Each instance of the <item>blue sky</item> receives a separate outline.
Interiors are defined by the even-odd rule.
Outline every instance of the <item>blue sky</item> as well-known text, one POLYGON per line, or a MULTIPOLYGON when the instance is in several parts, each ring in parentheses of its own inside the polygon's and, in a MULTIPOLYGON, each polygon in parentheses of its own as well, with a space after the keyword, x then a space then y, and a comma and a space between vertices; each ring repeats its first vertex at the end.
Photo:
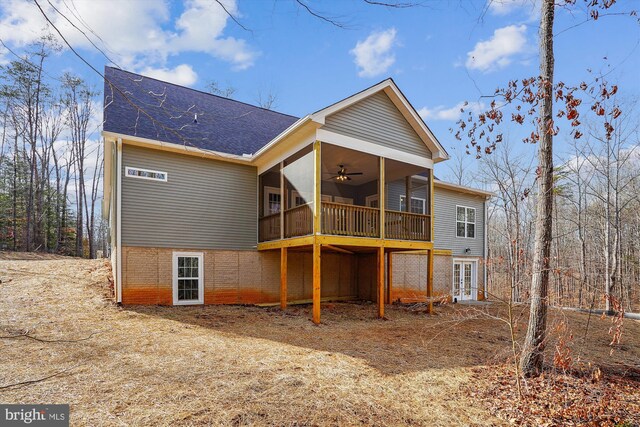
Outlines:
MULTIPOLYGON (((394 9, 369 5, 357 0, 304 0, 312 9, 343 24, 347 28, 338 28, 311 15, 292 0, 223 0, 225 5, 248 31, 233 22, 214 0, 194 0, 185 2, 98 0, 51 0, 53 4, 86 31, 88 36, 106 52, 111 60, 123 68, 201 89, 212 80, 236 88, 235 99, 255 104, 259 94, 277 94, 276 110, 299 116, 312 112, 388 77, 393 78, 448 150, 459 145, 447 130, 455 123, 458 105, 464 101, 481 102, 480 95, 489 93, 508 79, 537 75, 537 5, 535 0, 473 1, 424 1, 420 7, 394 9)), ((577 83, 587 77, 586 69, 610 71, 608 78, 618 83, 623 97, 636 99, 640 93, 640 26, 634 18, 614 16, 584 23, 587 15, 580 4, 568 10, 558 8, 556 24, 556 76, 570 83, 577 83)), ((21 0, 3 0, 0 4, 0 38, 18 53, 41 33, 44 26, 40 13, 33 3, 21 0)), ((67 24, 43 0, 39 1, 69 40, 96 68, 100 69, 109 62, 87 42, 83 35, 67 24)), ((101 90, 101 79, 65 49, 51 60, 52 72, 70 71, 81 75, 101 90)), ((619 1, 613 12, 640 8, 640 0, 619 1)), ((0 61, 10 60, 13 56, 0 48, 0 61)), ((561 137, 558 149, 564 149, 561 137)))

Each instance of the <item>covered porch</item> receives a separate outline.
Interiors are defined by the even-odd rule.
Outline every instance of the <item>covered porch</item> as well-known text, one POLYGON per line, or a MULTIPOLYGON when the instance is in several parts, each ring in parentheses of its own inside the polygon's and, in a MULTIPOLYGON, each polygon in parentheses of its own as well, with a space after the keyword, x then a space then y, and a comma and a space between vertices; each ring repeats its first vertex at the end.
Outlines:
POLYGON ((375 282, 375 300, 378 306, 377 315, 384 318, 384 305, 391 302, 391 287, 393 271, 393 251, 427 251, 429 258, 427 293, 430 312, 432 308, 433 240, 433 172, 429 164, 423 165, 405 162, 333 144, 316 141, 258 175, 259 205, 258 250, 280 250, 280 304, 283 310, 287 307, 288 252, 292 250, 312 252, 313 288, 313 322, 320 323, 322 253, 330 252, 348 254, 369 254, 372 261, 366 264, 367 273, 375 282))

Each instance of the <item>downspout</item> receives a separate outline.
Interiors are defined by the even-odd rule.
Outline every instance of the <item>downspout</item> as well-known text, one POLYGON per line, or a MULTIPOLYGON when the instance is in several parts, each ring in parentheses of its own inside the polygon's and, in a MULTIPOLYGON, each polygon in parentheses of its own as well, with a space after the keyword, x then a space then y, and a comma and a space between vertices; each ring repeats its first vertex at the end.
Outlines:
POLYGON ((117 149, 116 164, 117 171, 116 176, 116 245, 116 272, 117 276, 116 281, 116 303, 122 303, 122 247, 121 224, 121 208, 122 170, 122 139, 118 137, 116 151, 117 149))

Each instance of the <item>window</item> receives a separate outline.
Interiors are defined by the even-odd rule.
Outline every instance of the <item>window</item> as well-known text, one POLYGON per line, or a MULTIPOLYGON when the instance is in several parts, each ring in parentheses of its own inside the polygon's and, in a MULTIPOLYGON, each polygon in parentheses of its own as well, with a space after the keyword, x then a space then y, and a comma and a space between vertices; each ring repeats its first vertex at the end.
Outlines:
MULTIPOLYGON (((425 214, 425 209, 426 201, 425 199, 412 197, 411 202, 410 212, 420 214, 425 214)), ((400 197, 400 211, 404 212, 406 208, 406 198, 403 194, 400 197)))
POLYGON ((126 167, 126 176, 129 177, 145 179, 159 181, 167 182, 167 172, 149 170, 132 167, 126 167))
POLYGON ((291 207, 295 207, 311 203, 313 197, 306 194, 302 194, 295 190, 291 190, 291 207))
POLYGON ((264 189, 264 216, 272 215, 280 212, 281 205, 282 201, 281 193, 279 188, 265 186, 264 189))
POLYGON ((200 304, 204 303, 203 252, 174 252, 173 257, 173 305, 200 304))
POLYGON ((377 194, 373 195, 371 195, 366 197, 365 202, 366 202, 366 206, 374 208, 379 208, 379 198, 377 194))
POLYGON ((476 212, 475 208, 471 208, 463 206, 456 206, 456 233, 457 237, 468 238, 475 238, 475 220, 476 212))

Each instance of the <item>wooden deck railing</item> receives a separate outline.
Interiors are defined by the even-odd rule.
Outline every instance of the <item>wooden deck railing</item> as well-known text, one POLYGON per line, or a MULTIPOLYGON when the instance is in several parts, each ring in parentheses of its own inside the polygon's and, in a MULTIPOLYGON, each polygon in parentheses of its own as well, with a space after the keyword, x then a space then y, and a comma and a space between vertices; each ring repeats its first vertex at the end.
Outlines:
MULTIPOLYGON (((380 238, 379 222, 380 209, 361 206, 327 202, 321 202, 321 225, 323 234, 380 238)), ((431 241, 431 216, 406 212, 385 210, 385 238, 403 240, 431 241)), ((312 202, 284 211, 285 228, 284 233, 285 238, 309 235, 313 234, 313 217, 312 202)), ((280 212, 259 219, 259 241, 262 242, 280 239, 280 212)))
POLYGON ((411 240, 430 241, 431 217, 427 215, 405 212, 385 210, 385 237, 390 239, 411 240))
POLYGON ((284 212, 285 220, 285 237, 287 238, 299 236, 303 236, 313 234, 313 219, 312 202, 289 209, 284 212))
POLYGON ((379 209, 361 206, 341 204, 330 202, 322 202, 321 207, 322 234, 342 235, 364 237, 379 237, 379 209))
POLYGON ((259 219, 259 242, 261 242, 280 239, 280 213, 270 214, 259 219))

